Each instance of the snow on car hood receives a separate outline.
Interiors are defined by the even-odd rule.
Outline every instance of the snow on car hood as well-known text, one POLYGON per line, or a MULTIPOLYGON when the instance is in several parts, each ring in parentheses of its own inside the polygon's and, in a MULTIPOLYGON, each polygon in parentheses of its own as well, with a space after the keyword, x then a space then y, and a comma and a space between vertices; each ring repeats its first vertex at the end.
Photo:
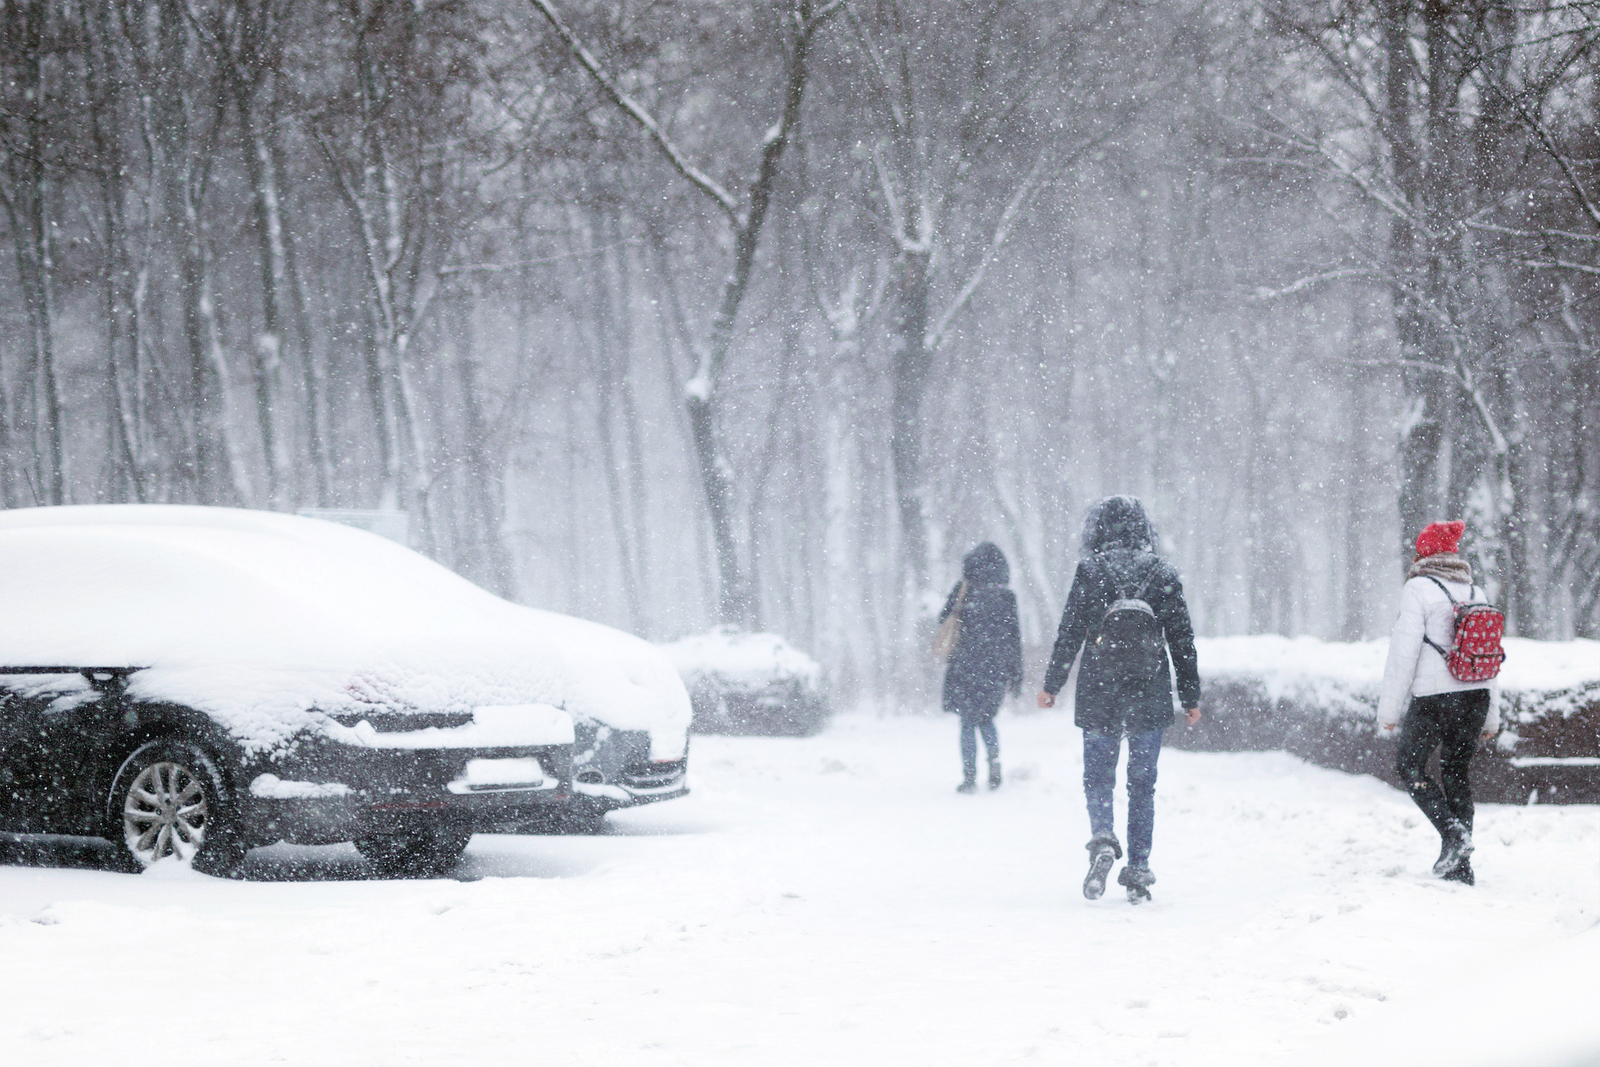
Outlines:
POLYGON ((654 759, 682 756, 691 711, 687 694, 671 662, 649 643, 603 625, 509 603, 398 544, 357 529, 290 515, 219 508, 148 505, 105 505, 0 511, 0 574, 4 574, 5 610, 0 613, 0 664, 149 668, 132 676, 129 693, 137 699, 181 703, 208 713, 251 751, 272 751, 330 714, 380 708, 466 711, 477 707, 547 704, 615 728, 649 731, 654 759))

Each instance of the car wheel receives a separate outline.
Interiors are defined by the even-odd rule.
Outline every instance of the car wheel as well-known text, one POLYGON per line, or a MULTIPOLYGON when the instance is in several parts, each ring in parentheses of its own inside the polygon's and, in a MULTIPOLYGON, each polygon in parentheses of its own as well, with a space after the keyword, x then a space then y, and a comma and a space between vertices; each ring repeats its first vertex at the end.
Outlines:
POLYGON ((166 860, 212 874, 232 876, 245 856, 232 797, 226 791, 215 761, 196 745, 162 738, 139 747, 125 760, 114 779, 109 799, 108 836, 120 843, 132 869, 143 870, 166 860))
POLYGON ((376 834, 356 839, 354 843, 359 851, 376 872, 384 876, 412 876, 445 874, 458 863, 471 837, 471 830, 463 827, 441 825, 418 828, 398 833, 376 834))

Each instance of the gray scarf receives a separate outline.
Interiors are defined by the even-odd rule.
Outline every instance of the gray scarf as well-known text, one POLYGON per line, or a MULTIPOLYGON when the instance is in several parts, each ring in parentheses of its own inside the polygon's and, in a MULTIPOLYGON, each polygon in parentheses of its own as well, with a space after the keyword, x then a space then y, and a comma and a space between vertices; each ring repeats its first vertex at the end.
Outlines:
POLYGON ((1408 570, 1406 578, 1429 577, 1471 585, 1473 582, 1471 566, 1456 553, 1439 553, 1416 560, 1408 570))

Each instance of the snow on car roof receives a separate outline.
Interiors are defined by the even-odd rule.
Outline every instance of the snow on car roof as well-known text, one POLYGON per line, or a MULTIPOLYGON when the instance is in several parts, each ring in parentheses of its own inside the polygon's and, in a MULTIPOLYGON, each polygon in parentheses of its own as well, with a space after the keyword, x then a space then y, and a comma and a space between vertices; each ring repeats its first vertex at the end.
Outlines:
POLYGON ((307 710, 342 711, 375 705, 439 709, 546 702, 617 728, 650 730, 656 758, 680 756, 690 712, 687 696, 670 662, 648 643, 601 625, 509 603, 398 544, 361 530, 292 515, 219 508, 152 505, 99 505, 0 511, 0 574, 5 574, 5 610, 0 613, 0 666, 77 665, 146 667, 132 678, 130 696, 185 704, 207 712, 252 750, 277 748, 314 719, 307 710))
POLYGON ((712 676, 727 682, 758 688, 773 682, 793 679, 810 686, 819 685, 823 670, 816 661, 776 634, 763 632, 747 633, 724 625, 705 633, 690 635, 660 646, 684 676, 712 676))

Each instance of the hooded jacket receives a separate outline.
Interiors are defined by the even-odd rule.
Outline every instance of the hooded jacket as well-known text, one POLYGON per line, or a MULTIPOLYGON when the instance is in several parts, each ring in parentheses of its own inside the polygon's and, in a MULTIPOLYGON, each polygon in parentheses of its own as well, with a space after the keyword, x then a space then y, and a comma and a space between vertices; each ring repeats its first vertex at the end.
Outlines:
POLYGON ((1182 707, 1199 706, 1200 686, 1192 626, 1178 572, 1156 554, 1157 535, 1140 502, 1132 496, 1113 496, 1098 502, 1086 514, 1081 555, 1044 681, 1044 690, 1055 695, 1065 684, 1076 656, 1089 642, 1080 665, 1074 703, 1074 723, 1094 733, 1135 733, 1168 727, 1174 722, 1173 674, 1182 707), (1095 655, 1093 639, 1111 602, 1142 590, 1164 632, 1167 647, 1157 673, 1139 677, 1123 677, 1095 655))
POLYGON ((1450 596, 1457 602, 1484 601, 1483 591, 1472 584, 1471 566, 1454 553, 1439 553, 1416 561, 1401 592, 1400 607, 1390 638, 1377 715, 1379 726, 1398 725, 1409 707, 1411 698, 1478 689, 1490 690, 1489 711, 1484 730, 1495 731, 1500 727, 1498 679, 1485 682, 1462 682, 1450 675, 1444 656, 1424 642, 1424 636, 1442 649, 1451 648, 1455 618, 1450 596), (1438 579, 1450 591, 1448 596, 1433 579, 1438 579))
MULTIPOLYGON (((992 718, 998 711, 1007 689, 1019 693, 1023 675, 1020 630, 1016 597, 1009 587, 1009 566, 1000 548, 987 541, 973 548, 963 559, 963 579, 969 586, 961 607, 961 630, 945 674, 942 699, 943 710, 979 722, 992 718)), ((950 593, 938 619, 942 622, 954 611, 961 585, 959 581, 950 593)))

